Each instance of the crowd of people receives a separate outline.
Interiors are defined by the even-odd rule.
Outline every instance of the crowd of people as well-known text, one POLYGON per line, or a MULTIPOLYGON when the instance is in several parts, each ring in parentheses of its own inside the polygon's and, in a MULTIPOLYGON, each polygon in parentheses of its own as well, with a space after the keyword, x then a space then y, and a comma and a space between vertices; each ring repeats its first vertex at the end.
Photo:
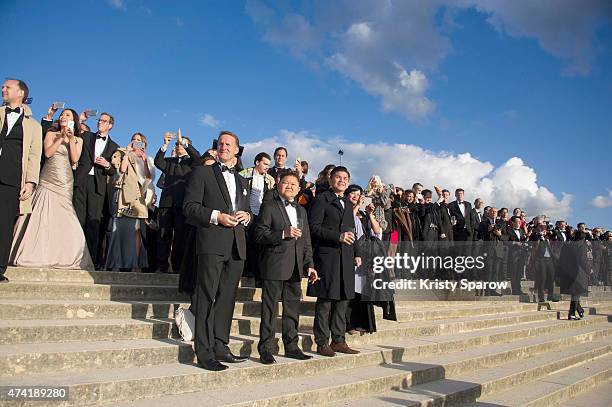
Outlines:
MULTIPOLYGON (((0 109, 0 195, 5 209, 0 212, 0 282, 9 282, 4 273, 8 266, 139 272, 180 273, 179 290, 192 295, 192 311, 195 316, 195 349, 200 367, 220 371, 245 359, 232 354, 228 346, 237 290, 241 277, 251 277, 262 290, 259 352, 261 363, 276 363, 273 354, 278 301, 282 301, 282 338, 286 357, 309 359, 297 346, 302 278, 308 278, 307 295, 317 297, 313 330, 318 353, 331 358, 337 353, 359 353, 346 344, 345 335, 376 332, 374 306, 383 307, 383 318, 396 319, 393 297, 373 298, 369 284, 373 257, 409 251, 422 241, 429 252, 447 250, 457 255, 495 247, 484 271, 460 277, 486 281, 511 280, 513 294, 522 295, 521 280, 534 279, 539 301, 558 301, 554 294, 555 282, 572 297, 568 319, 582 318, 581 296, 587 293, 589 284, 610 284, 612 261, 612 232, 597 228, 588 230, 583 222, 573 229, 561 220, 552 225, 544 214, 528 221, 525 211, 486 206, 481 198, 466 202, 464 189, 455 189, 455 200, 450 201, 450 191, 434 186, 433 191, 416 182, 410 189, 384 183, 379 176, 373 176, 365 189, 351 182, 349 168, 328 164, 313 182, 308 180, 309 164, 299 158, 289 166, 287 148, 278 146, 272 155, 259 151, 250 167, 244 168, 239 136, 223 130, 209 148, 196 149, 191 140, 178 132, 166 132, 154 157, 148 153, 149 141, 140 131, 133 134, 127 146, 121 148, 110 136, 116 119, 106 111, 99 115, 95 133, 85 122, 98 113, 64 108, 54 120, 59 105, 54 103, 39 123, 25 103, 30 91, 23 80, 7 79, 2 86, 3 105, 0 109), (574 256, 566 257, 558 242, 579 242, 574 256), (560 264, 571 264, 569 273, 559 273, 560 264), (162 191, 158 200, 155 185, 162 191)), ((438 270, 430 277, 455 279, 461 276, 450 270, 438 270)), ((489 288, 480 295, 498 296, 503 294, 489 288)))

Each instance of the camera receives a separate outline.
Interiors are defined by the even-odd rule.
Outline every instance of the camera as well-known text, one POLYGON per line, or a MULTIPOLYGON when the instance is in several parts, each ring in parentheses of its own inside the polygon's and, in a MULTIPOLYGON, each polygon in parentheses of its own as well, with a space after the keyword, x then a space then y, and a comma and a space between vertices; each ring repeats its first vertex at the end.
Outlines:
POLYGON ((133 148, 136 149, 144 149, 145 147, 145 143, 141 141, 138 141, 133 143, 133 148))

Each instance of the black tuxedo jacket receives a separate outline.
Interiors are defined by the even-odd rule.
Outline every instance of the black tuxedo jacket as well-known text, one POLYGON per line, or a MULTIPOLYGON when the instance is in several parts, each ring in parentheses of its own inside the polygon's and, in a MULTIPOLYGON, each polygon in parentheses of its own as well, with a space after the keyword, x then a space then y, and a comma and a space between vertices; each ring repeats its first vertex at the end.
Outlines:
MULTIPOLYGON (((231 207, 231 201, 228 189, 222 174, 219 163, 209 166, 198 166, 193 169, 187 183, 183 207, 183 211, 187 223, 197 227, 196 238, 196 254, 214 254, 231 256, 234 243, 236 246, 240 260, 246 258, 246 248, 245 225, 239 224, 233 228, 212 224, 210 220, 213 210, 218 210, 223 213, 228 213, 231 207)), ((236 211, 245 211, 250 213, 249 200, 248 181, 237 173, 234 173, 236 188, 236 211)))
MULTIPOLYGON (((96 193, 103 196, 108 187, 107 176, 115 175, 116 171, 112 165, 106 169, 94 163, 95 159, 95 148, 96 134, 89 132, 84 132, 81 134, 83 141, 83 147, 77 168, 74 173, 74 184, 75 188, 82 188, 86 183, 91 169, 93 166, 96 188, 96 193)), ((101 156, 110 162, 113 154, 119 147, 108 135, 108 140, 101 156)))
MULTIPOLYGON (((279 169, 274 166, 268 169, 268 174, 272 176, 276 182, 279 170, 279 169)), ((283 168, 286 169, 287 169, 287 167, 283 168)))
POLYGON ((284 203, 277 197, 263 202, 253 230, 253 236, 257 244, 261 245, 263 252, 260 259, 260 273, 262 279, 273 280, 289 280, 293 274, 296 264, 301 274, 307 275, 307 268, 314 268, 309 227, 306 211, 300 204, 296 208, 298 218, 302 220, 302 235, 299 239, 291 238, 282 239, 283 230, 291 225, 284 203))
POLYGON ((502 236, 496 236, 493 232, 488 230, 490 223, 491 225, 489 218, 483 218, 483 219, 479 226, 478 237, 485 241, 508 241, 507 227, 506 222, 499 219, 495 220, 495 224, 496 228, 500 230, 502 236))
POLYGON ((520 235, 520 239, 519 236, 518 238, 513 228, 509 228, 507 231, 508 237, 508 241, 513 242, 526 242, 528 238, 527 237, 525 233, 524 229, 520 228, 519 231, 520 235))
POLYGON ((464 217, 460 209, 459 205, 457 201, 452 201, 448 206, 451 215, 455 216, 457 223, 453 227, 453 231, 456 236, 463 236, 467 231, 467 240, 471 240, 474 227, 473 228, 472 219, 471 213, 472 211, 472 207, 470 203, 464 200, 464 205, 466 216, 464 217))
POLYGON ((173 157, 165 157, 165 152, 160 149, 157 153, 154 160, 155 165, 163 174, 164 180, 161 188, 162 190, 159 202, 159 208, 182 207, 184 201, 186 184, 188 176, 194 167, 201 165, 201 157, 198 151, 191 146, 187 146, 186 150, 190 158, 180 159, 173 157))
POLYGON ((351 204, 347 197, 343 198, 345 210, 341 205, 340 200, 332 190, 328 190, 317 195, 310 211, 310 225, 313 248, 313 260, 321 281, 308 285, 307 295, 334 300, 350 299, 354 297, 355 271, 354 258, 359 255, 355 251, 355 245, 350 245, 339 242, 340 234, 355 228, 354 217, 351 204))
POLYGON ((482 215, 480 220, 478 214, 478 211, 474 208, 473 207, 470 211, 470 219, 472 230, 472 240, 478 240, 480 239, 478 235, 479 231, 479 227, 481 222, 483 219, 482 215))

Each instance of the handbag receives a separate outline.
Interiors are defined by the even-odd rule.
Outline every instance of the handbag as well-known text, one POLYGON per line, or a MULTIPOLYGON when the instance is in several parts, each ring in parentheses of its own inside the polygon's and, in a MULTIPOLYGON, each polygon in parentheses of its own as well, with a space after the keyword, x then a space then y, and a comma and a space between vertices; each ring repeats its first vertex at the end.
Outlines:
POLYGON ((175 322, 182 340, 188 342, 193 341, 195 329, 195 316, 190 310, 179 307, 175 312, 175 322))

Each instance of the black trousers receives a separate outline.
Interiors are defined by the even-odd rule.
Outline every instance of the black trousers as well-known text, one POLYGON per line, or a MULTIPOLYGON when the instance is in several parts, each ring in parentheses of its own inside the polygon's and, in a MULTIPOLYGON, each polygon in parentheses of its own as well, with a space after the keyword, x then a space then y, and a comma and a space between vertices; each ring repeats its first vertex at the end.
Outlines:
POLYGON ((2 184, 0 182, 0 199, 2 202, 2 210, 0 210, 0 276, 5 274, 10 254, 14 230, 16 219, 19 214, 19 193, 20 191, 18 187, 2 184))
POLYGON ((160 208, 159 213, 159 221, 158 244, 157 250, 158 256, 157 264, 160 271, 168 272, 169 267, 169 257, 171 262, 173 272, 178 274, 184 254, 185 238, 185 218, 180 207, 172 207, 170 208, 160 208))
POLYGON ((288 280, 262 280, 262 303, 261 307, 260 338, 258 346, 258 350, 260 354, 264 351, 273 352, 276 323, 278 312, 278 302, 282 299, 282 337, 285 351, 298 349, 298 337, 299 315, 301 295, 301 281, 298 269, 294 271, 292 277, 288 280))
POLYGON ((212 359, 217 355, 227 355, 230 351, 228 346, 238 284, 243 271, 244 261, 239 259, 235 245, 231 253, 227 255, 205 254, 198 254, 197 264, 196 313, 195 349, 198 360, 202 361, 212 359))
POLYGON ((74 189, 73 200, 74 209, 84 232, 89 252, 97 269, 102 268, 105 262, 104 249, 103 245, 107 232, 108 215, 105 217, 104 211, 106 199, 106 194, 101 195, 96 192, 95 176, 89 175, 84 185, 74 189))
POLYGON ((521 284, 521 279, 523 274, 524 260, 524 251, 516 251, 510 253, 508 257, 508 278, 510 279, 511 283, 512 292, 515 293, 522 291, 521 284))
POLYGON ((315 309, 315 317, 313 329, 316 343, 320 346, 329 345, 330 334, 333 343, 344 343, 347 321, 347 308, 350 300, 336 300, 321 298, 317 298, 315 309))
MULTIPOLYGON (((496 257, 496 253, 492 253, 487 259, 486 264, 486 268, 483 281, 492 282, 499 282, 504 278, 502 274, 503 269, 504 261, 501 257, 496 257)), ((495 291, 490 289, 486 292, 489 293, 495 291)))
POLYGON ((256 243, 253 237, 253 231, 256 223, 257 217, 256 215, 253 215, 248 227, 247 232, 247 257, 245 265, 244 276, 253 278, 256 280, 261 280, 260 276, 259 263, 259 259, 262 252, 262 247, 256 243))
POLYGON ((551 297, 554 293, 554 278, 555 270, 553 261, 551 257, 543 257, 535 260, 535 287, 537 291, 538 295, 538 300, 544 300, 544 289, 548 290, 548 296, 551 297))

